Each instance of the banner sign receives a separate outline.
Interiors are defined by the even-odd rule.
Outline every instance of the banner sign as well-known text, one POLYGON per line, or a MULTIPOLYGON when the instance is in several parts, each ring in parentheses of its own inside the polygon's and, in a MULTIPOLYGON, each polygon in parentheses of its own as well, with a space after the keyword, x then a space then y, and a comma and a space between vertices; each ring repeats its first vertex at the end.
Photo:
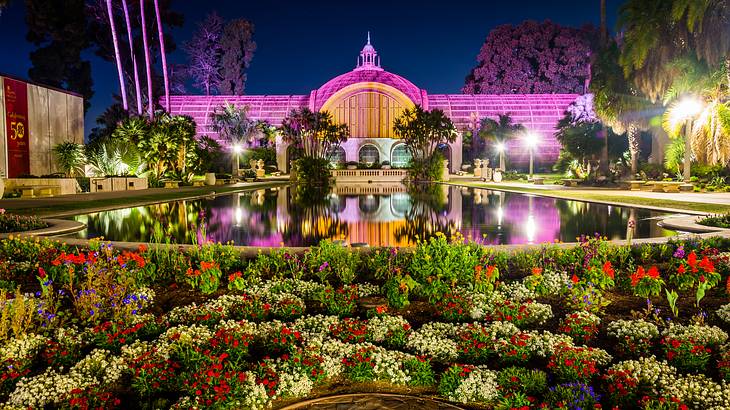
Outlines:
POLYGON ((28 113, 27 84, 23 82, 14 80, 7 78, 3 78, 4 84, 4 90, 7 136, 8 168, 7 177, 11 178, 30 173, 29 136, 28 123, 28 113))

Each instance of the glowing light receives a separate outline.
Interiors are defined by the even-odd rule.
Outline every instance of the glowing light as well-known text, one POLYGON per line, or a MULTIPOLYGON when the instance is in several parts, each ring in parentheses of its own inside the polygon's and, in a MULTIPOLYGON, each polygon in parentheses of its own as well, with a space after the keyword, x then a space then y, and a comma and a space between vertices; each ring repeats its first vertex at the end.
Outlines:
POLYGON ((496 144, 495 149, 500 153, 504 152, 506 148, 504 143, 501 142, 496 144))
POLYGON ((536 133, 532 132, 528 132, 524 137, 524 142, 527 147, 531 149, 533 149, 537 146, 539 141, 539 137, 536 133))
POLYGON ((236 154, 240 154, 243 150, 243 147, 239 144, 235 144, 234 146, 233 144, 233 150, 236 154))
POLYGON ((500 227, 502 224, 504 215, 504 211, 502 207, 500 205, 497 209, 497 223, 500 227))
POLYGON ((686 97, 677 103, 677 104, 671 112, 674 121, 680 121, 688 119, 693 118, 702 111, 703 104, 698 98, 694 97, 686 97))
POLYGON ((243 217, 243 212, 241 208, 239 207, 235 209, 235 217, 236 225, 240 225, 242 221, 243 217))

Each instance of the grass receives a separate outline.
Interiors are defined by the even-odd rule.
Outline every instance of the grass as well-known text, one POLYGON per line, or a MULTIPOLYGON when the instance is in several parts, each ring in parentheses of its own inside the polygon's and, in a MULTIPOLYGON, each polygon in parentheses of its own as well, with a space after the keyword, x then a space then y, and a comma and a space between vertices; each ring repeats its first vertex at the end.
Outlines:
POLYGON ((257 189, 263 189, 281 185, 281 182, 271 182, 260 185, 246 187, 216 186, 178 189, 163 192, 143 193, 137 195, 133 193, 123 197, 74 201, 69 201, 68 198, 60 197, 50 198, 46 201, 41 200, 44 204, 40 206, 28 207, 14 207, 11 200, 3 201, 8 212, 19 215, 52 216, 65 216, 87 212, 102 208, 117 208, 169 201, 210 194, 214 192, 217 194, 257 189))
POLYGON ((477 183, 460 183, 462 185, 481 188, 530 193, 538 195, 554 197, 563 199, 588 201, 593 202, 606 202, 643 207, 668 208, 679 210, 714 214, 726 212, 730 212, 730 205, 685 201, 625 195, 617 194, 612 194, 610 190, 605 193, 588 192, 579 190, 557 190, 523 187, 509 186, 493 184, 477 183))

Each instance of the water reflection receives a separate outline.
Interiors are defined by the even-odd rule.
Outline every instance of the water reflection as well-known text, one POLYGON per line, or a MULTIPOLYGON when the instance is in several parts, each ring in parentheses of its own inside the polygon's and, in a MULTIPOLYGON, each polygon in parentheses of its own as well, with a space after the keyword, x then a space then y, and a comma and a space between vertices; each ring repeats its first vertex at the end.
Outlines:
POLYGON ((288 188, 276 188, 187 201, 179 201, 77 216, 73 218, 88 225, 87 229, 78 233, 79 237, 104 237, 111 240, 130 241, 150 241, 156 221, 166 227, 171 241, 190 244, 189 233, 203 214, 206 219, 208 235, 211 240, 254 246, 310 246, 325 238, 342 239, 350 243, 367 243, 373 246, 405 246, 441 232, 450 237, 456 233, 491 244, 521 244, 550 242, 555 240, 572 241, 582 234, 592 235, 597 232, 614 239, 665 236, 675 234, 656 225, 656 218, 664 214, 655 211, 484 190, 437 185, 426 190, 406 192, 402 187, 377 187, 370 185, 363 187, 344 187, 327 194, 300 196, 288 188))

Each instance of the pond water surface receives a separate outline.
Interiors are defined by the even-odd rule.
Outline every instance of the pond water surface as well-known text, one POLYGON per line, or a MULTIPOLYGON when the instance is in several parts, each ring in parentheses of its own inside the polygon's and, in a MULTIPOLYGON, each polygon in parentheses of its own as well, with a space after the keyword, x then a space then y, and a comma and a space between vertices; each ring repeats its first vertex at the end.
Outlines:
POLYGON ((676 235, 673 231, 663 229, 656 224, 666 213, 637 208, 621 207, 481 189, 441 186, 429 195, 409 195, 401 185, 388 186, 340 187, 310 203, 293 200, 292 189, 284 187, 222 195, 203 199, 176 201, 76 216, 72 218, 88 225, 87 229, 76 233, 76 237, 86 238, 103 237, 108 240, 150 242, 155 224, 160 223, 169 238, 175 243, 190 243, 197 232, 201 218, 205 218, 207 237, 211 240, 253 246, 311 246, 326 238, 341 239, 349 243, 365 243, 371 246, 408 246, 439 231, 451 236, 457 233, 490 244, 528 244, 558 241, 573 242, 580 235, 604 234, 610 239, 639 238, 676 235))

